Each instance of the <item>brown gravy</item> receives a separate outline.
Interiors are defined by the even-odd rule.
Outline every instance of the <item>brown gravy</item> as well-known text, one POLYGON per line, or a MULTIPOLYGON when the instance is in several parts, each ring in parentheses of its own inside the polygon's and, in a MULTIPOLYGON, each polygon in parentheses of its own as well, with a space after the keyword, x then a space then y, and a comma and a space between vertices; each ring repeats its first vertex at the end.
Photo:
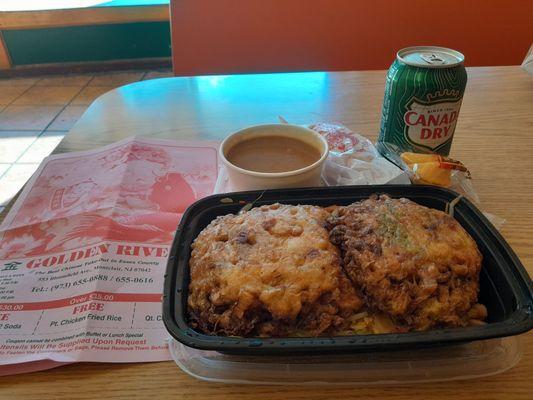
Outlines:
POLYGON ((299 140, 287 137, 273 136, 266 136, 253 138, 240 142, 230 149, 226 155, 227 159, 234 165, 247 170, 258 172, 267 172, 274 173, 291 171, 303 168, 312 164, 319 160, 321 155, 320 151, 311 145, 299 140))

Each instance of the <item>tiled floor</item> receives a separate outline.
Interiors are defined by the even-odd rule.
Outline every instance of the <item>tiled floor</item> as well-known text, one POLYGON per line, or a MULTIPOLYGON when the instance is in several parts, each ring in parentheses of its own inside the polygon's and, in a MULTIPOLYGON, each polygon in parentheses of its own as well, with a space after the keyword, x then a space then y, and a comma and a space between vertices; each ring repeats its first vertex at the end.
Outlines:
POLYGON ((156 71, 123 71, 98 74, 84 74, 8 79, 0 79, 0 212, 9 201, 22 187, 35 171, 43 159, 50 154, 68 131, 76 122, 95 99, 108 91, 120 86, 137 81, 171 76, 170 70, 160 70, 156 71))

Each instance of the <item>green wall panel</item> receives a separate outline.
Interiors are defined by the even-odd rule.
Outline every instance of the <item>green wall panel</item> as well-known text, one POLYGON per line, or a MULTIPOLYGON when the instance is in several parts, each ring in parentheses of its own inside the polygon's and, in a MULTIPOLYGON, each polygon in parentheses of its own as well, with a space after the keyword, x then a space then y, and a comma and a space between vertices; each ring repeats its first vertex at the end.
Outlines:
POLYGON ((170 29, 169 22, 145 22, 135 23, 56 28, 3 31, 4 39, 14 65, 21 65, 51 63, 115 60, 154 57, 167 57, 171 55, 170 40, 170 29))

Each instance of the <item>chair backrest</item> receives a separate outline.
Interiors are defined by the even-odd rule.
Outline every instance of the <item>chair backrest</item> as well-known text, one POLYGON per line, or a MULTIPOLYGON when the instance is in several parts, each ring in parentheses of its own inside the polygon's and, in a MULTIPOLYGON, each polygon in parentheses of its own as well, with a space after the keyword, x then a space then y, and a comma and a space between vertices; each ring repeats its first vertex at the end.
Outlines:
POLYGON ((417 0, 402 1, 388 0, 171 0, 172 50, 175 75, 188 75, 286 71, 387 69, 399 48, 415 45, 438 45, 453 48, 464 52, 467 66, 498 65, 513 65, 521 62, 533 40, 533 0, 445 0, 439 1, 417 0))

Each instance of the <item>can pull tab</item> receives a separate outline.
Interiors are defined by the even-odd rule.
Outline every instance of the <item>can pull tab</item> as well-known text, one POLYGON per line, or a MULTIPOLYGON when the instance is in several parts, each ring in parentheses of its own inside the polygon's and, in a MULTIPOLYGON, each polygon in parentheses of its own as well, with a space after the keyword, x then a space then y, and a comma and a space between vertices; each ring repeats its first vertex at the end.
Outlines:
POLYGON ((446 64, 446 60, 434 53, 427 53, 425 54, 421 54, 420 57, 426 62, 431 65, 441 65, 446 64))

